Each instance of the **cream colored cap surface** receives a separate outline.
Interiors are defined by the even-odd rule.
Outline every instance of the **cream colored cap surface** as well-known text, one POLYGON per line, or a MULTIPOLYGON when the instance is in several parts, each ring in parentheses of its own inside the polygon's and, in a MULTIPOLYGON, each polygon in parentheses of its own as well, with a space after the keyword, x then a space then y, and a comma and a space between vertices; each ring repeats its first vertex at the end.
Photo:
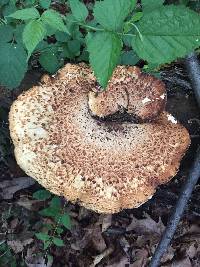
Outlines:
MULTIPOLYGON (((163 112, 152 122, 138 124, 127 122, 120 123, 116 122, 100 121, 92 117, 88 105, 88 93, 96 87, 96 81, 90 69, 85 65, 75 65, 67 64, 54 79, 48 76, 44 77, 40 86, 36 86, 18 97, 12 106, 9 117, 11 137, 15 147, 15 154, 18 164, 26 173, 52 192, 95 211, 105 213, 114 213, 126 208, 138 207, 152 196, 157 186, 168 181, 176 174, 181 159, 190 143, 189 135, 186 129, 175 121, 171 120, 169 113, 163 112)), ((114 75, 109 86, 113 85, 115 81, 114 75)), ((115 71, 120 73, 120 68, 124 71, 124 67, 120 67, 115 71)))

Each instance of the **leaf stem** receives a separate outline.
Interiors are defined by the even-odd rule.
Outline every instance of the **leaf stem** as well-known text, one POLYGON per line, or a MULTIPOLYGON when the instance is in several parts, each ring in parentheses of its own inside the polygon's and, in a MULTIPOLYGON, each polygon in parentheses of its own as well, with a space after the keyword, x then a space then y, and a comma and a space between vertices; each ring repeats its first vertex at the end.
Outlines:
POLYGON ((95 31, 104 31, 106 30, 102 29, 91 26, 84 24, 78 24, 81 26, 87 29, 89 29, 95 31))
POLYGON ((127 36, 134 37, 136 36, 136 34, 132 34, 124 33, 123 36, 127 36))
MULTIPOLYGON (((87 29, 89 29, 93 31, 99 31, 104 32, 107 30, 100 28, 98 28, 84 24, 78 24, 81 26, 87 29)), ((114 33, 121 36, 128 36, 135 37, 136 35, 137 34, 124 33, 116 32, 112 32, 114 33)), ((141 34, 140 31, 139 34, 141 34)))
POLYGON ((141 40, 142 41, 143 41, 143 37, 140 31, 139 32, 139 28, 133 23, 129 23, 133 26, 134 26, 134 27, 138 33, 141 40))

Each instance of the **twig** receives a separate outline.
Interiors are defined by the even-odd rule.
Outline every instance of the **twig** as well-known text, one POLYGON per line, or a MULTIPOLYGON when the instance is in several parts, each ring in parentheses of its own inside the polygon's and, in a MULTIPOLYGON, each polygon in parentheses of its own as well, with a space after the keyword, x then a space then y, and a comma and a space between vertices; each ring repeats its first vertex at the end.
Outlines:
MULTIPOLYGON (((188 201, 190 198, 193 190, 200 176, 200 148, 198 148, 195 160, 191 169, 190 170, 189 175, 181 191, 181 193, 175 207, 173 212, 170 218, 164 233, 158 246, 153 256, 149 267, 158 267, 161 259, 168 247, 173 237, 180 220, 182 216, 188 201)), ((193 53, 187 57, 186 62, 187 69, 191 80, 198 104, 200 105, 200 67, 198 63, 197 56, 193 53)))

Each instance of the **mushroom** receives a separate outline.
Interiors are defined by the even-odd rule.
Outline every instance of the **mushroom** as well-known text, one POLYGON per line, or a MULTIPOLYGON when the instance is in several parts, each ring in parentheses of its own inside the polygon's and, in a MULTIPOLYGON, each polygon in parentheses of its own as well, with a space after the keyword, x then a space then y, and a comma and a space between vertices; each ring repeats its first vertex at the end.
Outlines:
POLYGON ((93 115, 95 115, 101 118, 116 114, 119 116, 121 112, 124 116, 124 111, 126 111, 126 115, 130 114, 132 118, 133 118, 139 122, 143 122, 148 121, 158 116, 164 109, 166 102, 166 92, 164 83, 158 79, 153 76, 148 75, 141 72, 139 68, 135 67, 131 67, 119 66, 114 73, 112 80, 109 85, 106 91, 99 93, 98 88, 93 88, 93 91, 89 92, 89 107, 91 110, 93 115))
POLYGON ((99 93, 98 85, 90 68, 84 64, 74 65, 68 64, 54 77, 44 76, 39 86, 35 86, 18 97, 12 106, 9 114, 10 132, 15 148, 15 157, 20 167, 30 176, 34 178, 47 189, 56 194, 62 196, 73 202, 77 202, 85 207, 101 213, 114 213, 126 208, 137 207, 147 201, 154 193, 157 186, 167 182, 176 174, 181 160, 190 143, 189 134, 183 126, 171 119, 171 115, 164 111, 166 99, 165 87, 162 82, 146 74, 142 74, 138 68, 121 66, 117 67, 109 83, 107 92, 99 93), (122 112, 129 115, 136 119, 120 120, 107 120, 106 116, 122 112))

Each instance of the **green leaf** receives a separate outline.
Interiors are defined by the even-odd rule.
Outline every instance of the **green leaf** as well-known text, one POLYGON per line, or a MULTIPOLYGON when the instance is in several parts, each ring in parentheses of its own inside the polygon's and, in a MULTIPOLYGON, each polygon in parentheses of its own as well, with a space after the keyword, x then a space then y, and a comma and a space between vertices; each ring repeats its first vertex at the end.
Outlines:
POLYGON ((51 193, 49 191, 45 190, 40 190, 36 191, 33 195, 33 199, 34 198, 38 200, 46 200, 50 198, 51 197, 51 193))
POLYGON ((39 240, 46 241, 50 240, 51 237, 46 233, 36 233, 35 235, 39 240))
POLYGON ((85 49, 84 48, 81 54, 77 59, 78 62, 84 62, 82 61, 87 62, 89 61, 89 54, 87 50, 85 49))
POLYGON ((133 37, 128 35, 129 36, 125 35, 124 35, 122 39, 123 39, 124 44, 128 47, 132 47, 132 43, 133 37))
POLYGON ((62 239, 55 237, 53 237, 53 242, 56 246, 60 247, 64 246, 64 243, 62 239))
POLYGON ((73 57, 81 55, 80 54, 80 45, 81 47, 80 41, 76 40, 72 40, 67 42, 70 53, 74 56, 73 57))
POLYGON ((49 254, 47 256, 48 261, 47 266, 50 265, 51 266, 53 262, 53 256, 49 254))
POLYGON ((131 51, 127 51, 122 53, 120 60, 120 64, 123 65, 135 65, 140 59, 134 52, 132 49, 131 51))
POLYGON ((52 207, 47 207, 49 208, 46 208, 40 211, 39 212, 40 215, 50 217, 55 217, 60 215, 60 210, 57 209, 52 207))
POLYGON ((9 88, 13 88, 18 86, 23 78, 27 70, 27 63, 26 61, 27 55, 22 45, 18 44, 4 43, 0 43, 0 59, 1 57, 0 64, 0 84, 9 88))
POLYGON ((16 25, 16 27, 14 33, 14 37, 16 42, 19 43, 23 43, 23 41, 22 37, 25 26, 24 24, 20 24, 16 25))
POLYGON ((50 204, 51 207, 55 209, 61 209, 61 201, 59 197, 55 196, 54 196, 51 201, 50 204))
POLYGON ((73 15, 77 21, 84 22, 86 19, 88 15, 88 11, 85 5, 78 0, 69 0, 71 10, 73 15))
POLYGON ((61 217, 60 223, 66 227, 67 229, 71 230, 71 220, 69 215, 65 213, 65 215, 64 213, 61 217))
POLYGON ((139 57, 143 59, 148 61, 149 63, 157 65, 171 62, 179 57, 183 57, 196 48, 200 47, 200 16, 195 12, 183 6, 176 6, 172 5, 163 7, 144 15, 137 25, 139 33, 137 33, 136 37, 133 37, 132 46, 136 52, 139 57))
POLYGON ((57 226, 56 231, 58 235, 62 234, 64 230, 62 228, 58 227, 57 226))
POLYGON ((3 42, 8 42, 12 40, 13 39, 13 35, 14 31, 13 27, 9 25, 0 25, 0 43, 3 42))
POLYGON ((80 41, 76 40, 71 40, 67 42, 68 43, 63 44, 63 57, 71 59, 73 59, 78 56, 80 55, 81 44, 80 41))
POLYGON ((39 61, 42 67, 47 71, 52 74, 56 72, 59 68, 60 67, 60 63, 57 56, 55 52, 51 51, 47 51, 47 52, 42 53, 39 58, 39 61))
POLYGON ((23 34, 23 41, 28 51, 28 56, 29 58, 31 54, 37 45, 44 37, 46 33, 45 27, 41 21, 40 21, 35 20, 30 22, 25 26, 23 34))
POLYGON ((112 31, 118 31, 122 30, 124 21, 127 16, 132 12, 136 3, 136 0, 106 0, 99 2, 99 1, 95 3, 94 10, 94 16, 98 23, 102 25, 105 29, 112 31))
POLYGON ((164 0, 142 0, 142 5, 144 13, 145 12, 149 12, 156 9, 157 8, 162 7, 164 2, 164 0))
POLYGON ((25 4, 25 6, 31 6, 35 5, 37 0, 24 0, 25 4))
POLYGON ((143 12, 139 12, 135 13, 131 20, 131 22, 135 22, 141 19, 143 15, 143 12))
POLYGON ((45 250, 51 245, 51 241, 50 240, 44 241, 43 247, 44 245, 44 250, 45 250))
POLYGON ((80 35, 79 26, 76 22, 75 24, 75 19, 70 13, 66 18, 66 22, 67 28, 69 32, 70 36, 71 35, 73 39, 78 38, 75 36, 80 35))
POLYGON ((40 17, 40 15, 37 9, 35 8, 27 8, 19 10, 18 10, 8 16, 9 17, 11 17, 17 19, 24 20, 35 19, 40 17))
POLYGON ((8 3, 10 1, 8 0, 1 0, 0 5, 2 5, 2 6, 8 3))
POLYGON ((49 9, 50 10, 47 10, 42 14, 41 19, 44 23, 50 25, 51 27, 56 29, 57 30, 69 33, 66 26, 63 21, 61 15, 57 12, 53 10, 49 9))
POLYGON ((57 41, 62 42, 66 42, 70 40, 70 35, 64 32, 57 31, 55 34, 55 37, 57 41))
POLYGON ((179 4, 181 4, 185 5, 189 4, 190 0, 179 0, 179 4))
POLYGON ((39 0, 39 2, 40 6, 44 9, 48 9, 49 8, 51 4, 51 0, 39 0))
POLYGON ((98 33, 91 35, 90 33, 87 37, 87 47, 89 54, 90 63, 100 85, 105 88, 119 60, 120 52, 121 54, 122 44, 121 39, 116 35, 114 33, 108 32, 98 32, 98 33))
POLYGON ((53 225, 48 223, 45 224, 44 223, 42 228, 46 230, 47 231, 48 231, 53 229, 53 225))
MULTIPOLYGON (((11 0, 8 5, 6 5, 3 9, 3 16, 5 17, 11 14, 17 10, 15 3, 14 4, 11 0)), ((13 19, 8 17, 7 20, 9 22, 13 20, 13 19)))

